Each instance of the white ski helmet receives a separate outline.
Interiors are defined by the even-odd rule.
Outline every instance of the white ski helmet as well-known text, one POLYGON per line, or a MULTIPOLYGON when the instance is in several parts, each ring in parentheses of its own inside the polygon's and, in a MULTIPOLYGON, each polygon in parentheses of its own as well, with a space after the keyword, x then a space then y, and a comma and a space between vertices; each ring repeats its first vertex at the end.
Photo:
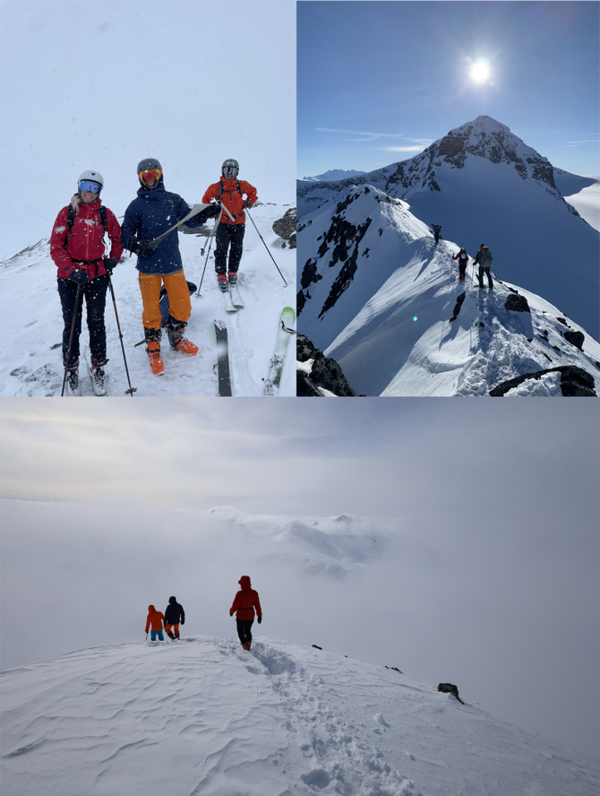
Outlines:
POLYGON ((92 170, 85 170, 80 176, 78 180, 78 188, 82 181, 90 181, 98 183, 100 186, 100 190, 97 195, 99 195, 104 185, 104 181, 102 175, 98 171, 92 170))
POLYGON ((228 159, 223 162, 222 167, 222 177, 237 177, 239 173, 239 164, 237 160, 233 159, 228 159))

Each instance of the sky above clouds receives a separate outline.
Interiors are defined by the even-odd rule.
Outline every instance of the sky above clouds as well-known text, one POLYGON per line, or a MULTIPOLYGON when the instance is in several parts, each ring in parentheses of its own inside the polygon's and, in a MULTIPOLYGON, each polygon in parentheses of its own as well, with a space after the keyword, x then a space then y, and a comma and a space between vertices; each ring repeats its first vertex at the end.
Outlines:
POLYGON ((452 129, 485 114, 495 118, 558 167, 584 176, 600 175, 599 147, 600 135, 600 5, 590 2, 391 2, 375 0, 367 2, 309 2, 298 2, 298 177, 313 176, 334 168, 368 171, 410 158, 452 129), (490 79, 478 85, 470 77, 470 66, 484 58, 491 69, 490 79))
POLYGON ((138 189, 136 165, 144 157, 157 157, 164 167, 166 188, 180 194, 191 204, 199 202, 208 185, 218 179, 223 160, 234 156, 240 163, 240 177, 256 185, 261 201, 293 203, 295 188, 295 0, 261 0, 259 4, 233 0, 216 4, 184 0, 172 6, 159 0, 109 0, 93 4, 64 0, 0 1, 0 23, 5 34, 0 56, 0 101, 3 113, 0 142, 3 153, 1 260, 50 234, 55 217, 76 190, 78 176, 86 169, 98 169, 105 179, 104 202, 120 217, 138 189))

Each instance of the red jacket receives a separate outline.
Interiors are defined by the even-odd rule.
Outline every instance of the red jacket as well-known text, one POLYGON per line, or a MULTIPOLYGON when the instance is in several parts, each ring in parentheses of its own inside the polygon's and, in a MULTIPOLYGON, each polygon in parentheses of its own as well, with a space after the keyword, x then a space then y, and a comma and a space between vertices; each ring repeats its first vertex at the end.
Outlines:
POLYGON ((262 617, 262 613, 258 593, 251 588, 251 581, 249 576, 242 576, 239 582, 241 586, 241 590, 237 592, 230 610, 230 615, 237 611, 237 618, 241 620, 247 620, 254 619, 255 614, 254 609, 256 608, 257 617, 262 617))
POLYGON ((245 219, 243 194, 245 194, 253 205, 257 200, 257 191, 252 185, 245 181, 239 181, 240 189, 238 192, 238 179, 228 180, 221 177, 218 182, 209 186, 202 199, 202 203, 207 204, 212 200, 218 200, 226 207, 234 218, 233 222, 225 211, 221 212, 220 222, 231 225, 245 223, 245 219), (219 199, 219 194, 223 186, 221 198, 219 199))
POLYGON ((155 609, 154 605, 149 605, 148 608, 149 613, 147 619, 145 631, 147 633, 150 627, 155 631, 161 630, 163 627, 164 619, 164 615, 160 612, 155 609))
MULTIPOLYGON (((57 278, 67 279, 74 269, 84 267, 87 271, 89 279, 106 274, 102 259, 105 255, 104 232, 99 212, 101 200, 97 199, 89 204, 78 202, 76 218, 69 234, 68 231, 68 206, 63 208, 58 215, 51 235, 50 246, 51 256, 58 268, 57 278), (88 261, 87 265, 78 265, 72 261, 88 261)), ((114 214, 106 207, 106 231, 111 242, 110 257, 119 260, 123 252, 120 226, 114 214)))

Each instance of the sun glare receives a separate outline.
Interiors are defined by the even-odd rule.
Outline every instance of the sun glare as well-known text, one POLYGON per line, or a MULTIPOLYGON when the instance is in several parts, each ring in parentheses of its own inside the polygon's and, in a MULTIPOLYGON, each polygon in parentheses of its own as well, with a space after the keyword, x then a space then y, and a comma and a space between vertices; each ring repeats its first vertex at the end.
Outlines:
POLYGON ((482 83, 488 80, 490 76, 490 72, 489 65, 485 60, 481 59, 471 65, 471 78, 474 82, 478 83, 482 83))

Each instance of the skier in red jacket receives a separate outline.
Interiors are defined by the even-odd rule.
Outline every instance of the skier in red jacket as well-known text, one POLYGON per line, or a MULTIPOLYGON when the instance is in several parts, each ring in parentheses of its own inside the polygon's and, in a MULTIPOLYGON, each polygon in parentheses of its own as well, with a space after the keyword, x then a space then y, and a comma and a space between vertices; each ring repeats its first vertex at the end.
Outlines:
POLYGON ((237 612, 236 620, 238 636, 242 645, 245 650, 250 650, 252 640, 251 627, 253 623, 256 609, 257 620, 260 625, 262 618, 262 611, 258 593, 252 589, 250 577, 245 575, 240 578, 239 583, 242 589, 237 592, 230 610, 230 616, 237 612))
POLYGON ((96 394, 105 395, 104 382, 105 378, 104 367, 108 361, 106 355, 106 333, 104 320, 108 275, 117 264, 123 252, 120 226, 114 214, 108 208, 104 208, 99 197, 104 184, 102 176, 98 171, 89 170, 82 173, 78 182, 78 191, 72 198, 70 204, 59 212, 53 228, 50 244, 50 254, 58 269, 57 276, 58 290, 61 301, 64 325, 63 336, 63 362, 66 372, 66 384, 70 395, 80 395, 78 369, 83 297, 85 295, 91 359, 91 374, 96 394), (111 242, 110 257, 106 257, 104 238, 106 232, 111 242), (72 342, 69 348, 72 328, 73 332, 72 342))
POLYGON ((210 185, 202 199, 203 204, 207 204, 215 200, 223 206, 216 235, 215 268, 220 289, 226 293, 228 289, 228 282, 233 285, 237 284, 237 275, 243 251, 243 241, 245 229, 245 216, 244 209, 249 209, 257 202, 257 189, 249 183, 238 179, 239 169, 238 160, 228 158, 222 165, 222 175, 218 182, 210 185), (227 259, 229 249, 228 275, 227 272, 227 259))

